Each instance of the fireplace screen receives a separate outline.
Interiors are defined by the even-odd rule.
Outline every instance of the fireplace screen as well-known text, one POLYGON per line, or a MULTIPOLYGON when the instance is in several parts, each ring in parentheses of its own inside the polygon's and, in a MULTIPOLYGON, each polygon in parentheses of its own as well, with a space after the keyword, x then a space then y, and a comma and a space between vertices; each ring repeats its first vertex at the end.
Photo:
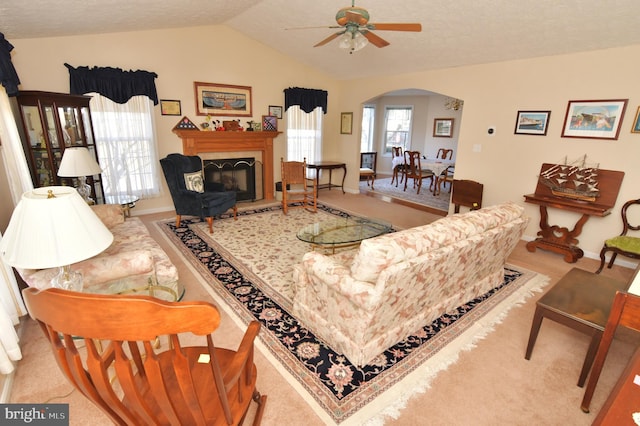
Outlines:
POLYGON ((227 191, 236 191, 237 195, 237 201, 255 201, 258 197, 256 181, 256 168, 261 175, 262 171, 261 164, 253 158, 235 158, 233 159, 221 159, 203 160, 204 166, 205 182, 211 182, 222 183, 227 191))

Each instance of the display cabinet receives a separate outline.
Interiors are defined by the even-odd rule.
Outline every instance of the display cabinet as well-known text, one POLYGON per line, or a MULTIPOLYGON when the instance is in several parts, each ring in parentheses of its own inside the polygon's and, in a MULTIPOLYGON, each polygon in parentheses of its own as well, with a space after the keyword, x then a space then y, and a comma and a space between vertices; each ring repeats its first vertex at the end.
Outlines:
MULTIPOLYGON (((49 92, 37 91, 21 91, 15 98, 12 104, 18 127, 31 173, 34 187, 39 187, 55 185, 77 186, 76 178, 64 178, 56 175, 65 149, 69 147, 86 147, 98 161, 89 105, 90 97, 49 92)), ((98 203, 104 203, 104 196, 100 175, 87 176, 86 182, 91 186, 91 197, 98 203)))

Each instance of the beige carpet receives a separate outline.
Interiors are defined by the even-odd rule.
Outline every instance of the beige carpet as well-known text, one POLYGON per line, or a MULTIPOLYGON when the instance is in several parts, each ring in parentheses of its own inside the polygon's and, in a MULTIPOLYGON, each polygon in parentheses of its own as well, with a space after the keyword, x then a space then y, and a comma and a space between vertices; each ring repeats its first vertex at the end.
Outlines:
MULTIPOLYGON (((537 295, 520 306, 514 307, 493 332, 477 343, 473 350, 460 353, 457 362, 438 374, 428 389, 406 401, 406 405, 385 421, 385 425, 468 425, 493 426, 498 424, 519 425, 590 425, 639 341, 634 335, 622 333, 612 346, 592 402, 590 415, 582 413, 579 407, 583 392, 576 384, 589 341, 589 337, 545 319, 530 361, 523 360, 537 295)), ((70 425, 111 425, 110 421, 67 383, 58 368, 40 330, 33 321, 24 317, 21 343, 23 358, 18 365, 9 402, 61 402, 70 404, 70 425)), ((276 371, 265 357, 258 353, 255 360, 259 371, 258 385, 261 392, 269 396, 262 424, 267 426, 292 425, 320 426, 324 424, 297 390, 276 371)), ((438 219, 437 215, 365 196, 324 190, 319 193, 320 200, 362 215, 374 215, 392 223, 398 228, 417 226, 438 219)), ((562 256, 546 251, 528 252, 522 240, 508 259, 510 263, 550 276, 552 285, 574 266, 595 272, 599 262, 584 258, 573 264, 564 263, 562 256)), ((172 212, 140 216, 147 223, 151 233, 169 255, 178 268, 182 282, 186 288, 185 300, 212 300, 189 265, 185 264, 155 228, 149 224, 153 221, 175 217, 172 212)), ((232 318, 223 312, 221 327, 216 334, 216 341, 223 342, 229 347, 238 346, 243 330, 236 326, 232 318)), ((619 279, 629 279, 634 271, 614 265, 612 270, 605 269, 602 274, 619 279)))

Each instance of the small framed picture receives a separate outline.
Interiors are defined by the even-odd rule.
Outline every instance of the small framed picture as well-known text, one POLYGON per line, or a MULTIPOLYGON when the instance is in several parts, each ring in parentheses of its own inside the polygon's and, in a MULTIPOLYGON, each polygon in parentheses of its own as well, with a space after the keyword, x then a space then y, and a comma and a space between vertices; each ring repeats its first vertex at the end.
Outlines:
POLYGON ((631 132, 634 133, 640 133, 640 106, 639 106, 636 113, 634 121, 632 127, 631 132))
POLYGON ((452 137, 453 132, 453 128, 454 118, 434 118, 433 137, 452 137))
POLYGON ((351 112, 344 112, 342 113, 341 114, 341 124, 340 133, 343 134, 352 134, 353 118, 353 113, 351 112))
POLYGON ((265 131, 277 131, 277 117, 275 116, 262 116, 262 130, 265 131))
POLYGON ((620 125, 623 119, 628 99, 617 99, 613 100, 587 100, 569 101, 568 104, 563 127, 562 137, 602 139, 617 140, 619 135, 620 125))
POLYGON ((283 111, 282 106, 276 106, 270 105, 268 108, 269 112, 269 116, 274 116, 278 118, 278 119, 282 119, 283 115, 283 111))
POLYGON ((160 100, 161 112, 162 115, 173 116, 177 116, 181 115, 181 104, 180 100, 160 100))
POLYGON ((518 111, 517 116, 514 134, 542 135, 546 135, 551 111, 518 111))

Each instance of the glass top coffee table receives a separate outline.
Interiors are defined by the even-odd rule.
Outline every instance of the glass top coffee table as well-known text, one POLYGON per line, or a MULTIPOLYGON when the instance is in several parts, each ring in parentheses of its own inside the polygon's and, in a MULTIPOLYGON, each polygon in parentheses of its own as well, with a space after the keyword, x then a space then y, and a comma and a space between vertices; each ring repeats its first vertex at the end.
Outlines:
POLYGON ((297 238, 302 241, 309 243, 313 249, 317 248, 330 249, 335 253, 335 249, 354 246, 366 239, 375 237, 392 231, 392 225, 381 220, 355 217, 337 217, 337 218, 308 225, 299 230, 297 234, 297 238))

